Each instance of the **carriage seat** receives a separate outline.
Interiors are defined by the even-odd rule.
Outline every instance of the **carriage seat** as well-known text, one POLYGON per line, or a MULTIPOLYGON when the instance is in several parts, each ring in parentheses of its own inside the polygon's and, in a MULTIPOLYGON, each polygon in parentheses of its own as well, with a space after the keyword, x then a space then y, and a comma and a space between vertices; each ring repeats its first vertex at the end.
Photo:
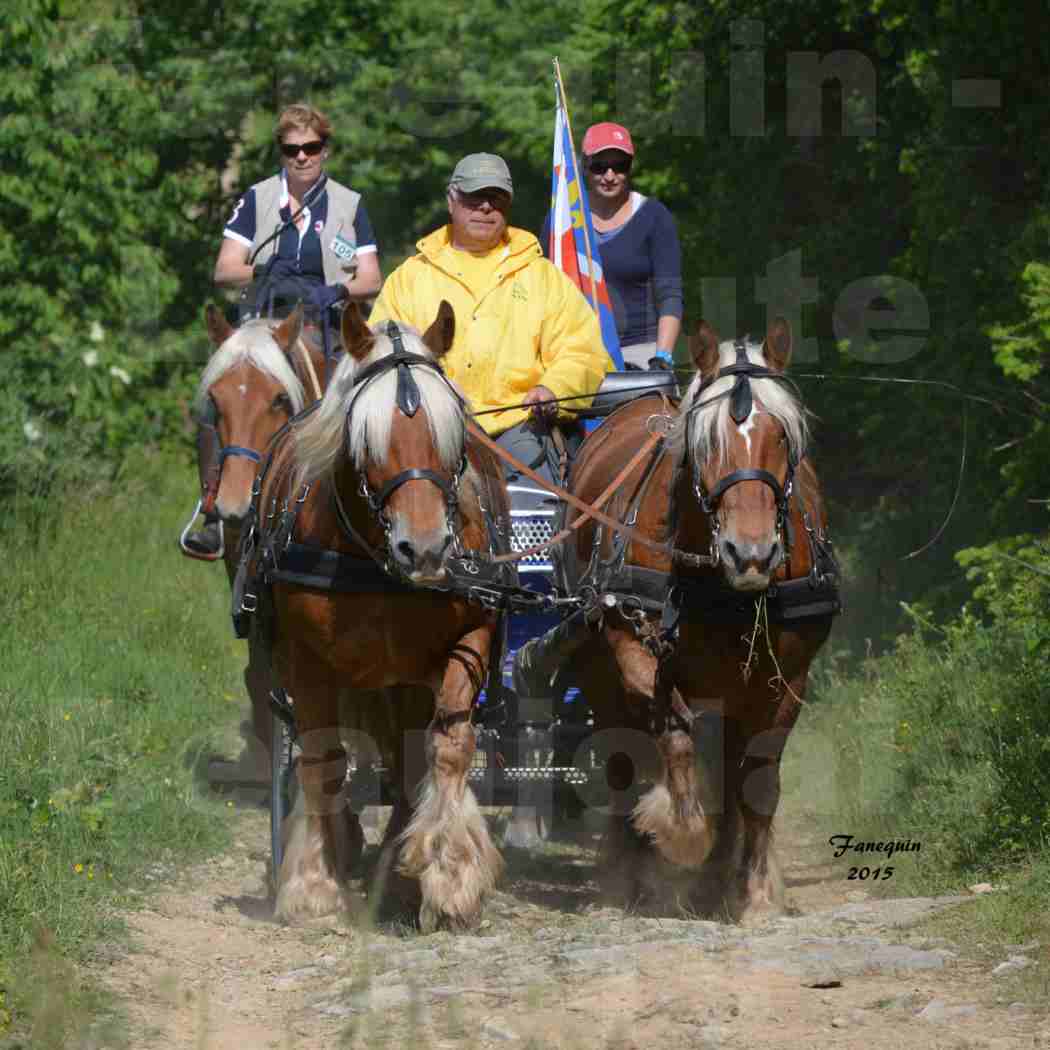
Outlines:
POLYGON ((678 396, 675 372, 668 370, 633 370, 606 374, 591 406, 576 413, 579 419, 593 419, 604 418, 621 405, 651 392, 661 392, 671 399, 678 396))

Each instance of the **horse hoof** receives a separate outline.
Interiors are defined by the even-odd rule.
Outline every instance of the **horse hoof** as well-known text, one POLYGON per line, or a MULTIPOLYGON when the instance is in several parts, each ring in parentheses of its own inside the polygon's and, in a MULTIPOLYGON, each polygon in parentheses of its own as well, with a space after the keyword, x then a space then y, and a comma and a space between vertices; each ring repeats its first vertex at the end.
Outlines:
POLYGON ((327 879, 314 882, 307 887, 301 878, 291 880, 279 888, 275 905, 275 919, 286 924, 291 924, 304 920, 339 914, 350 910, 350 900, 345 888, 333 879, 327 879))
POLYGON ((470 913, 462 915, 451 915, 424 904, 419 910, 419 926, 422 933, 427 934, 442 931, 458 934, 468 934, 476 931, 480 926, 482 914, 480 907, 470 913))

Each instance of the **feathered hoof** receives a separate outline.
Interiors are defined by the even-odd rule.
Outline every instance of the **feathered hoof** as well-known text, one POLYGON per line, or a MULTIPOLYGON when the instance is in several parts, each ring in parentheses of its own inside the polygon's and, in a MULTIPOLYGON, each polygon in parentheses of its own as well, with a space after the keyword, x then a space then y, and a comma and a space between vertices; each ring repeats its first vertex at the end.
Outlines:
POLYGON ((479 923, 483 899, 494 888, 503 869, 503 860, 490 838, 484 818, 471 791, 468 787, 459 801, 441 796, 436 790, 424 792, 411 822, 402 834, 402 848, 398 870, 402 875, 417 878, 422 894, 422 905, 419 912, 421 928, 427 933, 435 929, 472 929, 479 923))
POLYGON ((351 899, 345 888, 333 878, 307 878, 297 874, 282 884, 278 890, 275 907, 275 917, 278 921, 291 924, 309 919, 349 912, 351 908, 351 899))
POLYGON ((424 902, 420 908, 418 920, 421 932, 427 934, 442 931, 458 934, 468 934, 476 931, 481 924, 483 909, 480 902, 476 908, 471 911, 463 912, 455 915, 439 911, 430 903, 424 902))
POLYGON ((764 878, 752 873, 748 878, 741 897, 738 919, 741 925, 756 926, 785 913, 784 887, 778 865, 771 855, 767 858, 767 869, 764 878))
POLYGON ((664 859, 672 864, 687 868, 701 868, 713 847, 714 837, 698 800, 692 799, 674 800, 665 785, 656 785, 639 800, 632 814, 632 823, 637 832, 649 839, 664 859))
POLYGON ((346 887, 332 871, 327 859, 324 841, 321 836, 311 832, 308 819, 292 815, 285 827, 286 837, 285 855, 279 875, 275 906, 275 918, 283 922, 293 922, 340 913, 351 908, 351 899, 346 887))

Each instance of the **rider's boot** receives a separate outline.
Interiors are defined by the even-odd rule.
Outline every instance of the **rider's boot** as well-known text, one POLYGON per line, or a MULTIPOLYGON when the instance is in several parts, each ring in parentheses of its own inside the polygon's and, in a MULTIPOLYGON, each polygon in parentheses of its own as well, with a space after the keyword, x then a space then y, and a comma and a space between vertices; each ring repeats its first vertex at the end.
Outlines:
POLYGON ((221 558, 224 553, 223 531, 222 524, 213 504, 209 506, 208 495, 216 480, 220 469, 219 457, 220 441, 216 428, 209 424, 199 424, 197 433, 198 467, 201 489, 201 496, 193 515, 180 536, 180 548, 188 556, 211 561, 221 558), (203 508, 204 524, 194 531, 193 525, 203 508))

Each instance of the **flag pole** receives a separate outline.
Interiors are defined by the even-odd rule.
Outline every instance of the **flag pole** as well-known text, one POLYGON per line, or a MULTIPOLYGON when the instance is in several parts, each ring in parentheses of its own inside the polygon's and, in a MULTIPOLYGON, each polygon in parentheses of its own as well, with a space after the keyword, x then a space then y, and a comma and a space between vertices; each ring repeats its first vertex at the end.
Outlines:
MULTIPOLYGON (((559 59, 556 57, 552 59, 559 101, 565 116, 566 127, 573 156, 573 163, 576 164, 576 158, 575 147, 565 92, 560 70, 559 59)), ((598 313, 598 307, 595 284, 591 247, 588 231, 587 216, 584 216, 582 227, 587 262, 589 297, 593 309, 598 313)), ((577 172, 582 187, 585 176, 583 172, 577 172)), ((582 212, 583 206, 583 200, 581 199, 580 206, 582 212)))

